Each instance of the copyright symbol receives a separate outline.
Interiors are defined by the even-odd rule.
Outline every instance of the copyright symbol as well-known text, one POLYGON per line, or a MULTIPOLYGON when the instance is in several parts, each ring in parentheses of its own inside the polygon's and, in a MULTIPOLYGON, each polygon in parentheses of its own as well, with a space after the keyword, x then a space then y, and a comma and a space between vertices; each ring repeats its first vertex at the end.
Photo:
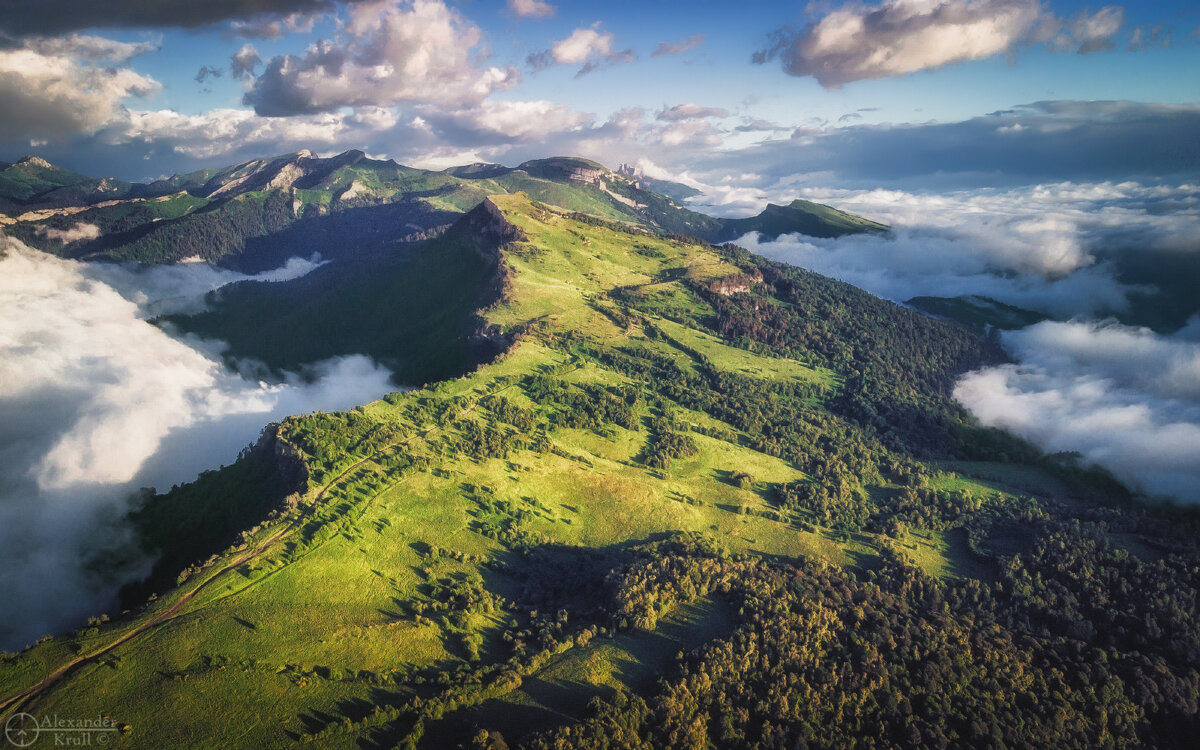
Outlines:
POLYGON ((102 745, 107 744, 110 738, 108 733, 100 733, 97 737, 97 744, 102 745))

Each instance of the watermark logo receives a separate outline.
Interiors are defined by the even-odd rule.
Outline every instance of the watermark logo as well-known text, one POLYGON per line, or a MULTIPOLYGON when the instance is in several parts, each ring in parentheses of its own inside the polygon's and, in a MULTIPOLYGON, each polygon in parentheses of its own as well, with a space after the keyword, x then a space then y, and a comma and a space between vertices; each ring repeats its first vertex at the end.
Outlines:
POLYGON ((39 731, 38 719, 30 714, 19 712, 10 717, 5 726, 5 738, 12 744, 18 747, 27 747, 33 744, 37 739, 39 731))
POLYGON ((32 746, 44 737, 54 746, 71 747, 92 747, 106 745, 118 730, 117 722, 107 717, 71 718, 61 717, 56 714, 39 718, 28 713, 20 712, 11 715, 5 724, 5 739, 13 746, 23 748, 32 746))

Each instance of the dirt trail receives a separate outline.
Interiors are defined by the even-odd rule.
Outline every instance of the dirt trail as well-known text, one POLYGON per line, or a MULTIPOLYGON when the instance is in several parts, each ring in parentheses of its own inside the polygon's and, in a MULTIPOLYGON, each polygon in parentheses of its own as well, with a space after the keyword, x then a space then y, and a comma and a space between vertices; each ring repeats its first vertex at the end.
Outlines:
POLYGON ((183 607, 211 582, 225 573, 259 556, 271 545, 287 533, 291 526, 281 530, 266 540, 255 549, 239 556, 191 590, 185 593, 176 603, 102 648, 85 656, 81 656, 65 664, 49 674, 40 682, 0 703, 0 712, 4 712, 11 708, 16 708, 40 694, 68 674, 89 663, 93 662, 110 651, 145 632, 179 616, 183 607))
MULTIPOLYGON (((0 705, 0 715, 17 708, 44 692, 67 675, 96 660, 118 647, 144 633, 180 616, 184 607, 211 583, 225 574, 258 557, 297 526, 297 522, 293 521, 251 550, 239 555, 182 596, 170 607, 96 651, 68 662, 47 675, 42 681, 17 694, 5 699, 0 705)), ((314 499, 314 503, 322 500, 330 488, 342 480, 346 475, 371 458, 367 457, 354 463, 320 489, 314 499)))
MULTIPOLYGON (((57 668, 36 684, 0 702, 0 717, 24 705, 37 697, 68 675, 89 664, 129 641, 182 615, 184 607, 212 582, 240 566, 255 559, 290 532, 297 528, 299 523, 298 518, 259 544, 255 549, 248 551, 229 562, 192 589, 181 596, 173 605, 101 648, 87 655, 78 657, 57 668)), ((331 488, 364 463, 374 458, 378 453, 356 461, 323 486, 314 497, 313 504, 320 503, 331 488)), ((460 419, 474 411, 481 401, 511 388, 510 385, 481 396, 459 413, 456 419, 460 419)), ((443 426, 434 425, 415 436, 424 438, 443 426)), ((413 436, 398 444, 407 444, 413 436)))

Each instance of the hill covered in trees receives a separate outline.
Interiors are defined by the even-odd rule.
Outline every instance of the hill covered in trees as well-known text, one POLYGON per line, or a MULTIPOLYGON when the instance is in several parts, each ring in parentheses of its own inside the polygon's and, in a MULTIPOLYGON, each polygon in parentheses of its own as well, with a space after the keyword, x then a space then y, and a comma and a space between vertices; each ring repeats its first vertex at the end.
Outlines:
MULTIPOLYGON (((530 192, 499 192, 386 263, 388 237, 336 275, 311 277, 307 292, 268 301, 274 339, 355 336, 364 325, 416 342, 425 324, 442 326, 421 346, 438 347, 442 370, 408 380, 421 386, 342 413, 298 415, 272 427, 235 463, 146 501, 131 519, 158 564, 145 582, 124 592, 126 608, 0 660, 0 711, 111 715, 128 747, 466 747, 470 748, 1190 746, 1200 724, 1200 552, 1190 515, 1137 504, 1112 478, 974 423, 949 395, 957 374, 1004 358, 992 342, 965 327, 933 319, 830 279, 603 211, 553 203, 530 192), (405 333, 400 317, 427 314, 405 333)), ((192 323, 217 331, 257 302, 249 285, 192 323)), ((527 182, 593 166, 574 160, 550 160, 521 169, 527 182)), ((486 181, 516 174, 479 164, 451 179, 486 181)))

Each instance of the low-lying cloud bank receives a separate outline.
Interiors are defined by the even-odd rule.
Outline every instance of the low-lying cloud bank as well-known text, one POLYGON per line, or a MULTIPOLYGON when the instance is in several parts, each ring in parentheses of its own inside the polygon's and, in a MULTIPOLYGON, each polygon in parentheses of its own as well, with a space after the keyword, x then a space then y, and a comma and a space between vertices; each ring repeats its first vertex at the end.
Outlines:
POLYGON ((956 386, 954 395, 986 425, 1004 428, 1031 440, 1049 452, 1077 451, 1089 460, 1107 468, 1131 486, 1150 494, 1168 496, 1188 502, 1200 502, 1200 343, 1158 336, 1146 329, 1091 322, 1044 322, 1021 331, 1004 334, 1004 343, 1021 362, 970 373, 956 386))
POLYGON ((957 122, 903 123, 832 127, 827 121, 795 128, 789 138, 770 138, 742 149, 708 151, 688 159, 691 174, 715 186, 731 175, 747 175, 735 184, 769 195, 788 185, 833 186, 864 189, 886 186, 937 190, 1005 187, 1062 181, 1094 183, 1111 180, 1193 179, 1200 170, 1200 143, 1193 135, 1200 127, 1200 104, 1166 104, 1123 101, 1050 100, 1027 103, 957 122))
POLYGON ((1187 260, 1180 268, 1200 269, 1200 186, 1105 183, 1062 183, 1001 191, 991 190, 917 194, 899 191, 801 191, 806 197, 892 224, 891 233, 826 240, 791 235, 766 243, 751 234, 738 242, 764 255, 849 282, 897 302, 921 295, 943 296, 980 295, 1061 318, 1002 335, 1003 344, 1019 363, 969 373, 959 384, 954 395, 985 424, 1009 429, 1051 452, 1077 451, 1143 492, 1200 503, 1200 299, 1184 300, 1192 316, 1182 328, 1167 335, 1102 319, 1128 311, 1132 294, 1154 294, 1165 304, 1164 292, 1118 279, 1118 268, 1144 263, 1147 255, 1187 260))
POLYGON ((1130 293, 1153 291, 1117 280, 1117 264, 1151 250, 1200 258, 1200 185, 1106 183, 1060 183, 1015 189, 916 193, 894 190, 863 191, 800 189, 799 195, 892 225, 891 233, 826 239, 789 235, 767 243, 750 234, 737 242, 768 257, 800 266, 852 283, 880 296, 901 302, 920 295, 939 296, 981 295, 1058 317, 1118 315, 1128 310, 1130 293))
MULTIPOLYGON (((304 382, 297 376, 282 384, 252 383, 228 371, 215 358, 149 324, 144 318, 159 312, 195 308, 208 290, 245 277, 195 262, 141 272, 123 266, 86 264, 53 258, 0 234, 0 562, 6 573, 0 580, 0 648, 18 647, 42 634, 59 631, 112 606, 118 585, 143 573, 150 562, 129 556, 130 532, 121 520, 132 492, 147 485, 162 489, 193 479, 200 471, 231 462, 267 423, 289 414, 349 408, 393 390, 388 372, 363 356, 348 357, 321 363, 304 382)), ((314 262, 294 260, 288 266, 259 280, 288 278, 310 270, 314 262)))

